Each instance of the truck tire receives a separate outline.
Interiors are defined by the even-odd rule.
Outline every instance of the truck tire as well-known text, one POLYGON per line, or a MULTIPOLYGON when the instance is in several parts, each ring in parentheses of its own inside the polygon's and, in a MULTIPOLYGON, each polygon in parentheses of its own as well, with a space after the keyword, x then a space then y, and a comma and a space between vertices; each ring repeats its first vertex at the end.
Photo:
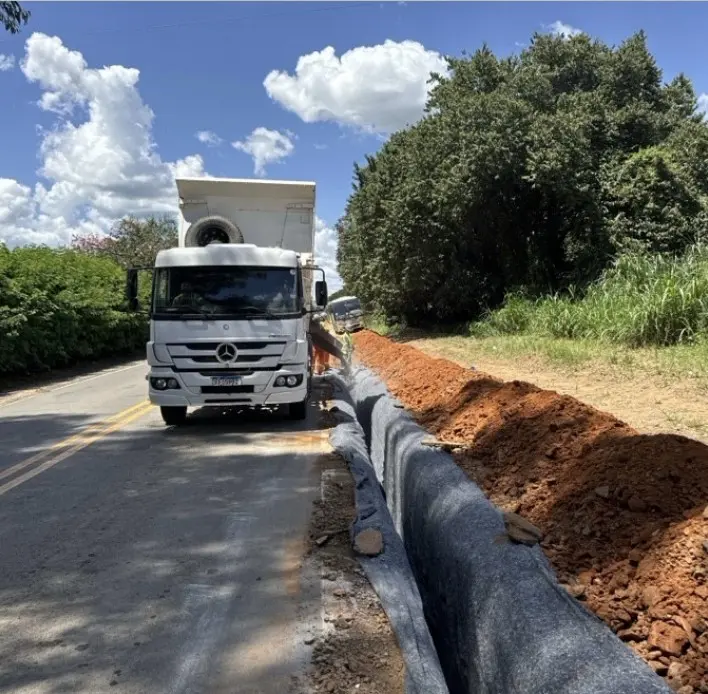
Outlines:
POLYGON ((307 408, 309 400, 310 399, 306 399, 300 402, 292 403, 289 404, 289 418, 293 420, 305 420, 307 416, 307 408))
POLYGON ((195 247, 194 246, 202 247, 207 245, 211 242, 217 240, 223 243, 239 244, 244 242, 243 234, 237 226, 227 218, 216 215, 211 215, 199 219, 190 226, 185 235, 185 246, 195 247))
POLYGON ((186 421, 187 411, 187 406, 162 406, 160 409, 163 420, 167 426, 178 426, 182 424, 186 421))

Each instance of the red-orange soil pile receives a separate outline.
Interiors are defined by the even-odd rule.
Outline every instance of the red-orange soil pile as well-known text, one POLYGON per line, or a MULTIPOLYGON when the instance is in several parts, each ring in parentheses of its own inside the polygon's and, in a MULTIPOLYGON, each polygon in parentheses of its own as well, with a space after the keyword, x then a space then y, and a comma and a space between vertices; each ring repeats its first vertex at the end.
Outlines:
POLYGON ((366 331, 355 336, 356 357, 379 374, 424 427, 442 441, 470 444, 453 455, 457 463, 500 508, 521 514, 545 532, 542 547, 568 591, 584 602, 680 693, 708 692, 708 446, 676 435, 642 435, 624 423, 577 400, 521 382, 503 382, 366 331))

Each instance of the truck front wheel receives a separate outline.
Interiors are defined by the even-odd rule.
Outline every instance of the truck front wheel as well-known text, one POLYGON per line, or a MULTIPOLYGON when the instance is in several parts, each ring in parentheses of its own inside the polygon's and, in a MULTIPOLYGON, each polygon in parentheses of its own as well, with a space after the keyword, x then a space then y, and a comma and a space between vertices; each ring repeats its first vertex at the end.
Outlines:
POLYGON ((303 420, 307 418, 307 413, 308 399, 302 400, 304 401, 289 404, 289 415, 290 419, 297 420, 303 420))
POLYGON ((166 425, 172 425, 179 426, 185 422, 187 414, 187 406, 162 406, 160 409, 162 417, 166 425))

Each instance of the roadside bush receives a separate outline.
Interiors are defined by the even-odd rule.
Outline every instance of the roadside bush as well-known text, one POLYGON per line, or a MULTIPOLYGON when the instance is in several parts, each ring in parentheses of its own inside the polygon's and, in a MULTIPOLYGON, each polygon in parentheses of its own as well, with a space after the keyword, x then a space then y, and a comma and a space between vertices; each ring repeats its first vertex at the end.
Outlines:
POLYGON ((582 297, 575 297, 572 292, 532 301, 517 297, 510 297, 502 308, 489 314, 484 320, 471 326, 471 333, 476 336, 522 333, 576 339, 594 339, 635 347, 655 345, 660 346, 695 342, 708 337, 708 248, 695 245, 680 257, 634 253, 622 255, 582 297))
POLYGON ((58 250, 42 247, 27 247, 10 250, 0 244, 0 374, 21 373, 62 367, 78 361, 132 351, 144 345, 148 337, 146 317, 127 313, 124 300, 125 272, 111 259, 67 249, 58 250))

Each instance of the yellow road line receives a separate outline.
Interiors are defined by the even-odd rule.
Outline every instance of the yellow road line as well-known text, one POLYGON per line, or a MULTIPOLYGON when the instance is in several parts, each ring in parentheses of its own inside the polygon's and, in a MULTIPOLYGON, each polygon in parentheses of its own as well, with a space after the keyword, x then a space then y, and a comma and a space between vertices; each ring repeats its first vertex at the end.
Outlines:
POLYGON ((30 457, 1 472, 0 473, 0 480, 4 479, 13 475, 25 468, 41 461, 45 458, 51 455, 58 449, 64 448, 79 441, 87 435, 102 428, 119 419, 144 406, 149 401, 145 400, 131 407, 117 413, 105 419, 90 425, 78 433, 64 440, 60 441, 30 457))
POLYGON ((58 448, 63 449, 37 467, 14 479, 0 487, 0 496, 48 469, 89 445, 146 414, 153 407, 149 401, 144 401, 121 412, 105 421, 100 425, 96 425, 62 442, 55 444, 52 448, 18 464, 9 470, 3 472, 2 479, 10 474, 39 461, 58 448), (78 441, 68 449, 65 448, 73 441, 78 441))

